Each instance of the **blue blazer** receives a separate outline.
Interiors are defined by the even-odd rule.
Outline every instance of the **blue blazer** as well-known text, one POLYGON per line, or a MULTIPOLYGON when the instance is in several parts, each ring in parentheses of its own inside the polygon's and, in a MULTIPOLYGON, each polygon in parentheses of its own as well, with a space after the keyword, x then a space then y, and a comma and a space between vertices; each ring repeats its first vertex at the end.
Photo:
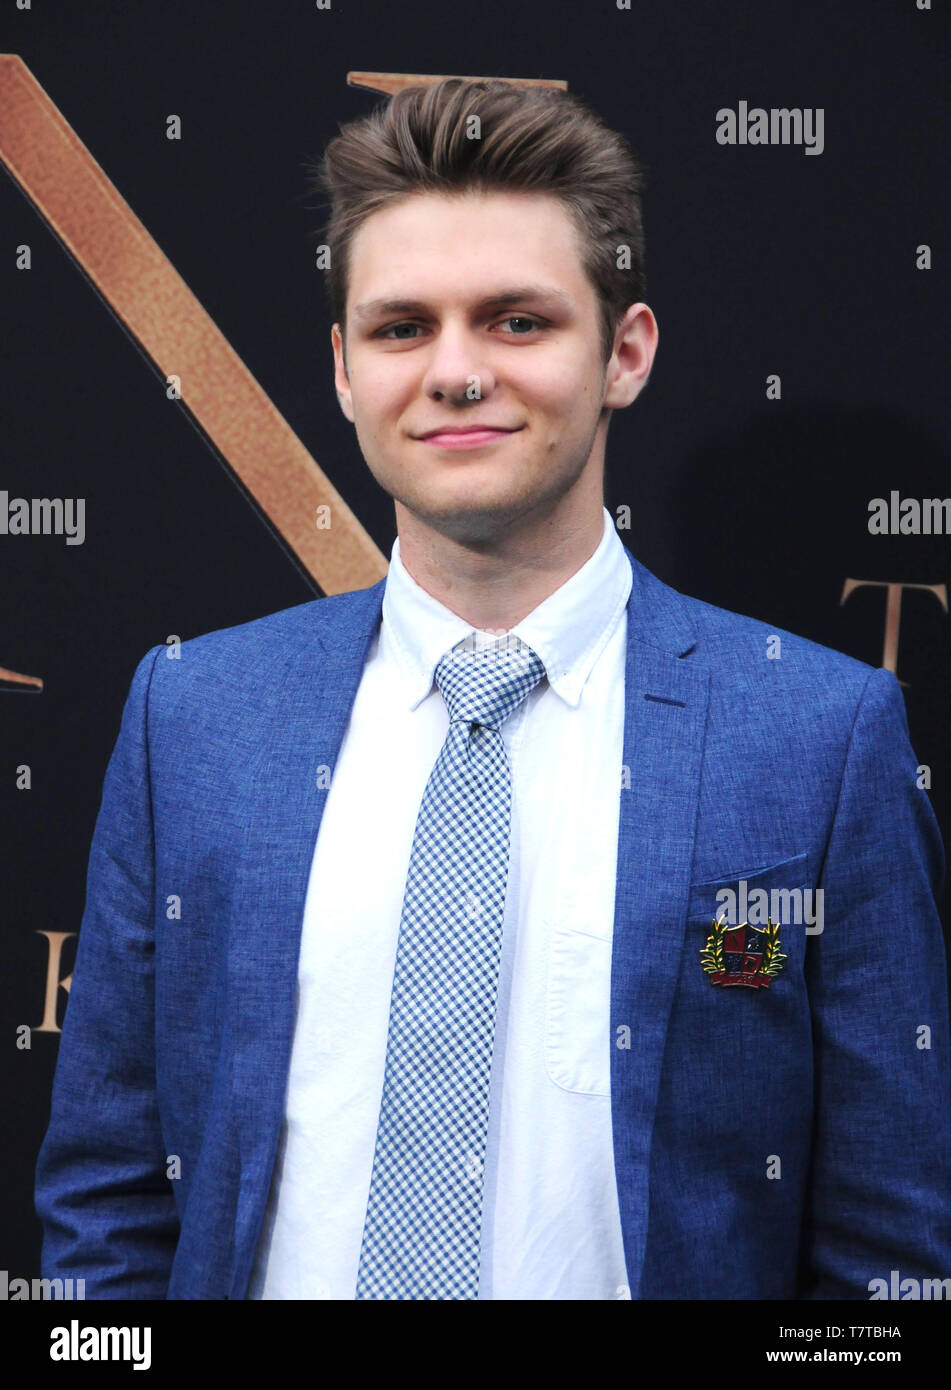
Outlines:
MULTIPOLYGON (((935 900, 944 883, 944 850, 926 792, 919 789, 900 687, 892 673, 673 591, 631 557, 624 741, 610 999, 611 1097, 616 1178, 630 1296, 636 1299, 864 1298, 874 1278, 951 1276, 951 1088, 945 951, 935 900), (723 890, 743 880, 752 888, 824 889, 823 932, 783 923, 783 970, 764 988, 716 986, 700 960, 723 890), (781 656, 769 660, 767 640, 779 636, 781 656)), ((43 1225, 42 1276, 85 1278, 87 1298, 245 1298, 281 1131, 291 1046, 304 899, 325 797, 326 769, 333 770, 381 608, 384 580, 369 589, 323 598, 183 643, 179 660, 157 645, 137 664, 105 782, 89 860, 87 893, 46 1132, 36 1167, 36 1207, 43 1225)))

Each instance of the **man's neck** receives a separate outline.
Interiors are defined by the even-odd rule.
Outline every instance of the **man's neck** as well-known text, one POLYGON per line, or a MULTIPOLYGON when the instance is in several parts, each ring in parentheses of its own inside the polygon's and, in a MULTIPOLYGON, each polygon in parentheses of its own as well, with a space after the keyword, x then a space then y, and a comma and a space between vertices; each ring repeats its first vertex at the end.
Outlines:
POLYGON ((574 526, 565 527, 562 522, 509 538, 495 550, 475 549, 414 523, 399 528, 400 559, 413 580, 429 594, 476 629, 501 634, 509 631, 573 576, 595 553, 604 535, 603 509, 583 518, 574 526))

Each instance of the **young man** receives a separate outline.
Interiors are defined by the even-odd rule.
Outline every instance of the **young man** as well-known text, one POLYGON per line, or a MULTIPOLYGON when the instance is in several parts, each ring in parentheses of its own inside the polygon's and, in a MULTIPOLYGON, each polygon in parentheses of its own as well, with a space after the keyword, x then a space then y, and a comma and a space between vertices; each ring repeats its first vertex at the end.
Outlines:
POLYGON ((37 1187, 46 1276, 84 1276, 91 1297, 414 1299, 869 1298, 876 1279, 951 1275, 948 1009, 938 913, 944 851, 909 743, 900 687, 890 673, 672 591, 627 554, 602 503, 607 424, 647 383, 659 335, 643 296, 639 169, 624 141, 567 94, 455 79, 403 91, 327 148, 336 389, 372 473, 394 500, 398 535, 385 581, 187 642, 174 663, 154 647, 137 667, 108 773, 91 855, 88 895, 37 1187))

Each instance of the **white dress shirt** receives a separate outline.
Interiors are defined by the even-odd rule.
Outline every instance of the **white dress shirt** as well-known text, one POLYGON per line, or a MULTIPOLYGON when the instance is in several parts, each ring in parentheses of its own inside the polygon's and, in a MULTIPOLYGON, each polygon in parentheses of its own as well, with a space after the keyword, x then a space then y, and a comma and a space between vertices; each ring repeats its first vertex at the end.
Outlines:
MULTIPOLYGON (((614 1166, 610 1090, 610 978, 621 779, 629 560, 605 508, 604 532, 596 552, 576 573, 511 630, 542 658, 547 676, 500 728, 512 772, 511 840, 490 1097, 480 1260, 479 1299, 618 1299, 627 1288, 614 1166)), ((316 844, 303 917, 295 1022, 284 1122, 248 1297, 270 1299, 353 1299, 379 1119, 395 957, 410 852, 423 792, 448 731, 449 713, 432 677, 440 657, 475 629, 418 586, 401 563, 398 538, 392 549, 378 632, 373 639, 331 783, 316 844)))

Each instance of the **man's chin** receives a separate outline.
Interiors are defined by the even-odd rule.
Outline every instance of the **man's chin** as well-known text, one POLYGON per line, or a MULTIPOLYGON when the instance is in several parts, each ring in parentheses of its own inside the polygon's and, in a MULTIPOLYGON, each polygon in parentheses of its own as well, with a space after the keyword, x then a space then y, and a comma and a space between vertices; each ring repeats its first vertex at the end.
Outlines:
POLYGON ((460 544, 475 545, 497 542, 500 535, 519 521, 532 506, 531 498, 506 496, 493 498, 484 497, 475 501, 446 498, 441 506, 431 497, 424 499, 402 497, 397 499, 416 522, 460 544))

